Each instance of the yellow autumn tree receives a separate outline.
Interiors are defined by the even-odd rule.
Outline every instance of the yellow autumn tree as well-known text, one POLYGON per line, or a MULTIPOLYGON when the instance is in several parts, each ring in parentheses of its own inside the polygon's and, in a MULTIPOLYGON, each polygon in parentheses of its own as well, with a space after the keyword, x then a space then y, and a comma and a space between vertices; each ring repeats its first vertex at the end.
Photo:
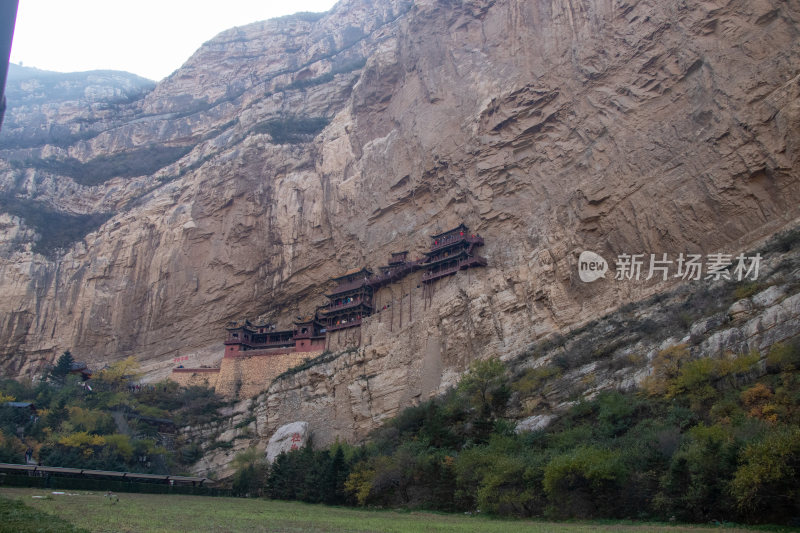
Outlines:
POLYGON ((118 434, 105 435, 104 438, 107 446, 111 447, 112 449, 126 461, 130 461, 133 456, 134 448, 128 435, 118 434))
POLYGON ((110 388, 116 390, 124 389, 129 383, 138 381, 141 377, 140 365, 132 356, 123 360, 116 362, 99 372, 96 378, 99 383, 106 384, 110 388))

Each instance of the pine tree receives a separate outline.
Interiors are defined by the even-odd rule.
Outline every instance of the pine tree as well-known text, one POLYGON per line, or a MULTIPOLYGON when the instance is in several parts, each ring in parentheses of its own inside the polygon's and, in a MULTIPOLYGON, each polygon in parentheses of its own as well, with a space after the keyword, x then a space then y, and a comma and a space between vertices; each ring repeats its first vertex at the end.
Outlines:
POLYGON ((344 484, 349 474, 349 469, 344 456, 342 446, 338 446, 334 455, 330 461, 328 468, 327 483, 325 497, 325 503, 332 504, 344 504, 346 496, 344 486, 344 484))
POLYGON ((293 451, 289 454, 294 466, 292 480, 295 485, 295 498, 310 503, 318 503, 321 499, 319 494, 321 482, 315 462, 315 455, 310 443, 301 449, 293 451))
POLYGON ((274 461, 271 466, 268 481, 268 493, 271 499, 289 499, 293 498, 289 494, 287 478, 289 467, 289 460, 286 453, 281 453, 274 461))
POLYGON ((326 501, 327 496, 332 489, 329 477, 329 471, 330 455, 328 450, 323 450, 319 452, 314 452, 310 449, 305 454, 304 463, 308 465, 306 472, 305 479, 304 495, 303 500, 312 503, 318 503, 326 501))
POLYGON ((50 380, 57 383, 63 383, 66 377, 71 372, 74 360, 69 350, 66 350, 59 358, 55 366, 50 372, 50 380))

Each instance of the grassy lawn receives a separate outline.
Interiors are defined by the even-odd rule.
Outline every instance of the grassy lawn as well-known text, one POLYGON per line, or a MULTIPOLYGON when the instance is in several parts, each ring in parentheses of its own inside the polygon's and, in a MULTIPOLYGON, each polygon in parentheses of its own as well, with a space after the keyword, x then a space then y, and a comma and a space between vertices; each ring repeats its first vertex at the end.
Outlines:
MULTIPOLYGON (((535 521, 518 521, 422 512, 371 511, 289 502, 252 499, 203 497, 197 496, 119 493, 119 503, 111 504, 101 492, 68 491, 63 495, 53 495, 49 490, 0 487, 0 532, 71 531, 69 524, 94 532, 242 532, 266 531, 301 532, 532 532, 540 533, 597 531, 658 532, 708 531, 712 528, 650 524, 606 523, 555 523, 535 521), (7 500, 19 500, 31 508, 26 508, 7 500), (26 529, 18 526, 26 522, 34 522, 26 529), (60 517, 55 520, 44 513, 60 517), (17 522, 12 522, 8 516, 14 516, 17 522)), ((723 528, 728 532, 748 530, 740 528, 723 528)))
POLYGON ((0 498, 0 532, 29 533, 86 533, 87 530, 75 527, 67 521, 27 506, 22 501, 0 498))

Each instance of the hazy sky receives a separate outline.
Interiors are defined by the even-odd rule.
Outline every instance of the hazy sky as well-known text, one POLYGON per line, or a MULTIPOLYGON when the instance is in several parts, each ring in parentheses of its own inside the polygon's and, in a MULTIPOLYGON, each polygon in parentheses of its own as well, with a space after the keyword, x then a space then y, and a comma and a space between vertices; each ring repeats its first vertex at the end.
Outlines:
POLYGON ((202 43, 229 28, 301 11, 325 12, 335 4, 336 0, 216 0, 20 0, 11 54, 11 62, 47 70, 67 72, 103 69, 125 70, 157 81, 169 75, 186 61, 202 43))

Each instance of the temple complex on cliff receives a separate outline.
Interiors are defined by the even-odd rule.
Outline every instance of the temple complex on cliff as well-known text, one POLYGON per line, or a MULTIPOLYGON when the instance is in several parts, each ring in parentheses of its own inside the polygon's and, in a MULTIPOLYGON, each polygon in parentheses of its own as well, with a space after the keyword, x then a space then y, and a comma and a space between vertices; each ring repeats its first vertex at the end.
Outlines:
POLYGON ((421 259, 409 260, 407 251, 393 252, 387 265, 380 266, 377 274, 365 267, 350 271, 331 280, 337 285, 326 294, 328 304, 317 308, 311 316, 297 317, 292 330, 278 330, 274 324, 232 323, 227 327, 224 355, 220 368, 174 368, 171 378, 185 385, 205 383, 223 394, 246 396, 260 391, 264 384, 291 367, 334 347, 361 344, 360 327, 364 319, 378 313, 389 312, 390 331, 394 320, 395 307, 398 307, 399 323, 402 328, 404 301, 408 301, 407 322, 411 321, 413 290, 422 284, 424 298, 431 297, 435 281, 454 275, 460 270, 487 266, 487 259, 477 254, 477 248, 485 244, 479 234, 470 234, 467 226, 461 224, 453 229, 431 236, 430 248, 421 259), (396 301, 393 291, 389 300, 380 297, 381 289, 389 292, 394 285, 401 285, 399 297, 396 301), (421 270, 421 276, 403 288, 406 278, 421 270))

